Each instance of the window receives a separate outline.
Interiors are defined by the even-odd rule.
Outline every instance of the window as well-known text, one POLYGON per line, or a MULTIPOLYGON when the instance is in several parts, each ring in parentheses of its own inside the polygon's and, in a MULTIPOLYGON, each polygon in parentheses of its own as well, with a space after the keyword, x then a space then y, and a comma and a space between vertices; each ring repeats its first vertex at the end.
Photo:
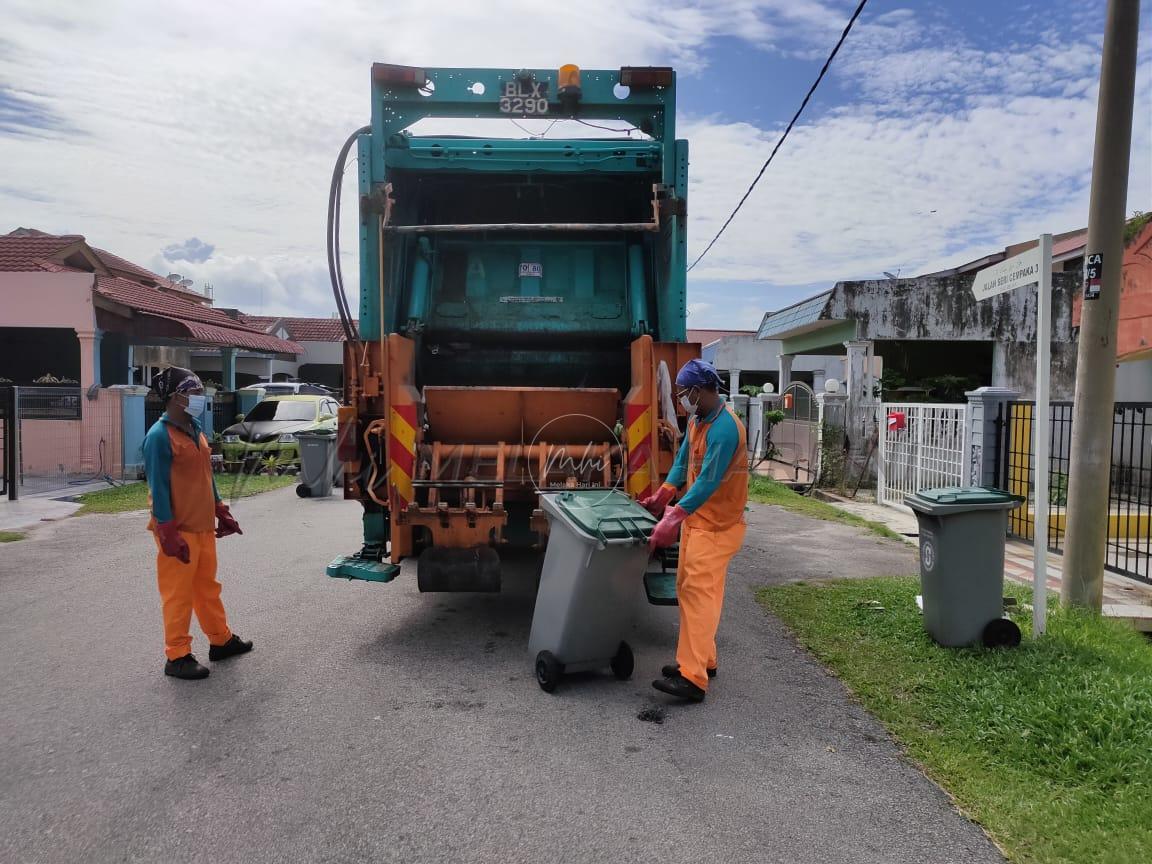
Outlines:
POLYGON ((285 401, 264 400, 255 406, 246 416, 245 422, 290 421, 310 421, 316 419, 317 413, 317 403, 312 401, 285 401))

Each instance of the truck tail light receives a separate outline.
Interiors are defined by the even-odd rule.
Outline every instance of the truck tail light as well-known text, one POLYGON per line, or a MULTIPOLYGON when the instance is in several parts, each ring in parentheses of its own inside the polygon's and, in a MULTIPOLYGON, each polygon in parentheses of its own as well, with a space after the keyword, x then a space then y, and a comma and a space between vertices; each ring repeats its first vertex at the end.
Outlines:
POLYGON ((379 63, 373 63, 372 68, 372 82, 386 84, 396 86, 410 86, 422 89, 427 83, 427 78, 423 68, 402 66, 379 63))
POLYGON ((622 67, 620 71, 620 84, 632 88, 642 88, 669 87, 674 83, 674 70, 670 67, 622 67))

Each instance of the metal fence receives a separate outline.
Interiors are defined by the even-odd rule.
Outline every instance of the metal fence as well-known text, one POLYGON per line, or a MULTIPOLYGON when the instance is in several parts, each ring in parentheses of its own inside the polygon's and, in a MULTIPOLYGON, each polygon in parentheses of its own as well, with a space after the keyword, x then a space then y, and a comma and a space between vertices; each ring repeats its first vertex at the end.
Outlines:
POLYGON ((884 403, 880 410, 879 445, 880 456, 877 473, 877 502, 903 509, 905 496, 923 489, 965 485, 964 461, 967 408, 965 404, 897 403, 884 403))
MULTIPOLYGON (((1105 569, 1152 583, 1152 412, 1152 402, 1138 403, 1115 403, 1113 418, 1113 438, 1109 476, 1108 525, 1105 569)), ((1009 513, 1008 534, 1030 541, 1035 533, 1032 441, 1035 404, 1028 402, 1010 402, 1002 422, 998 472, 1006 489, 1025 498, 1025 504, 1009 513)), ((1060 553, 1064 549, 1073 412, 1072 402, 1052 403, 1049 420, 1050 449, 1049 466, 1049 524, 1047 528, 1048 548, 1060 553)))
POLYGON ((16 416, 20 426, 17 476, 23 493, 32 494, 64 489, 76 482, 98 476, 93 459, 99 454, 85 454, 83 446, 82 392, 80 387, 16 387, 16 416))

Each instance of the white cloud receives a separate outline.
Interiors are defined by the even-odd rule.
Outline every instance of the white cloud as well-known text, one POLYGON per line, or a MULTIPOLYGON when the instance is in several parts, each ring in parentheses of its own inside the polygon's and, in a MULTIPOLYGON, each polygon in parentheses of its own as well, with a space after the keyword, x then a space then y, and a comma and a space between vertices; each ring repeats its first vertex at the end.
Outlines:
MULTIPOLYGON (((371 61, 456 66, 552 66, 571 61, 586 67, 675 63, 685 75, 719 74, 725 58, 710 55, 710 40, 726 35, 787 56, 823 59, 851 8, 849 0, 597 0, 542 6, 533 0, 388 4, 75 2, 67 5, 8 0, 0 64, 0 83, 43 112, 43 134, 0 137, 0 225, 83 232, 96 244, 162 270, 174 264, 159 252, 190 237, 209 237, 216 251, 204 262, 179 261, 179 273, 214 284, 220 304, 327 315, 332 310, 323 251, 328 183, 338 144, 368 117, 368 71, 371 61)), ((804 120, 726 235, 692 275, 692 302, 701 320, 737 326, 757 304, 772 308, 783 286, 944 266, 1043 230, 1061 230, 1085 224, 1099 50, 1097 39, 1042 33, 1027 51, 981 48, 921 11, 902 10, 862 19, 831 74, 849 104, 804 120), (730 279, 734 300, 721 303, 695 289, 730 279)), ((690 240, 696 254, 718 228, 775 142, 780 129, 683 115, 679 127, 692 140, 690 240)), ((1152 206, 1152 62, 1145 37, 1129 208, 1152 206)), ((345 175, 344 271, 352 294, 357 282, 354 168, 345 175)))

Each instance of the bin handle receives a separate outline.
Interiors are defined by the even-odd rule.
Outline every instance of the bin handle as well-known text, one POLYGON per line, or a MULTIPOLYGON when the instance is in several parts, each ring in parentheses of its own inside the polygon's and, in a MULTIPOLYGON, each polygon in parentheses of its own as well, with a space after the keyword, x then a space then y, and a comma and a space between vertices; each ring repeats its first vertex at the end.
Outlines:
POLYGON ((609 541, 604 532, 603 526, 607 523, 615 523, 628 533, 630 539, 640 542, 648 540, 642 528, 638 527, 636 523, 636 517, 616 516, 602 517, 597 524, 596 533, 601 543, 606 545, 609 541))

